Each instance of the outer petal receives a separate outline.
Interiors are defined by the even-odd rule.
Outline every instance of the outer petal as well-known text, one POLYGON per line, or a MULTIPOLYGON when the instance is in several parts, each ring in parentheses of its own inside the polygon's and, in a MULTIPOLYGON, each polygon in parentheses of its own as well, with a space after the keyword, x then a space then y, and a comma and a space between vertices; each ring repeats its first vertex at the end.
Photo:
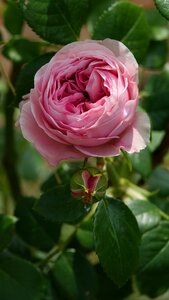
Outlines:
POLYGON ((146 113, 141 112, 137 112, 133 124, 129 127, 119 139, 115 139, 103 145, 96 147, 90 147, 76 146, 75 148, 85 154, 89 156, 96 156, 100 157, 105 156, 116 156, 120 154, 120 149, 122 149, 128 152, 129 153, 139 152, 140 150, 144 149, 149 142, 150 134, 150 122, 148 117, 146 113))
POLYGON ((146 113, 142 112, 137 112, 133 123, 125 132, 121 138, 116 145, 123 149, 129 153, 131 153, 138 152, 146 147, 146 146, 150 141, 150 121, 146 113))
POLYGON ((75 146, 75 148, 83 153, 87 156, 104 157, 112 156, 116 156, 120 154, 120 146, 119 148, 117 147, 116 146, 115 140, 112 140, 115 142, 109 142, 103 145, 98 146, 94 147, 93 147, 75 146))
POLYGON ((39 127, 38 126, 33 116, 31 109, 30 102, 26 102, 22 105, 21 116, 20 114, 19 124, 21 128, 23 136, 29 141, 34 144, 35 147, 48 162, 50 165, 55 166, 61 160, 73 158, 74 159, 85 157, 85 155, 76 150, 73 146, 68 146, 57 142, 52 139, 45 134, 43 130, 39 127))
POLYGON ((120 41, 114 40, 108 38, 104 40, 103 40, 102 44, 113 52, 116 58, 118 58, 119 61, 121 61, 128 71, 130 75, 130 76, 134 77, 134 79, 138 81, 138 65, 136 60, 134 56, 128 48, 122 43, 120 41))

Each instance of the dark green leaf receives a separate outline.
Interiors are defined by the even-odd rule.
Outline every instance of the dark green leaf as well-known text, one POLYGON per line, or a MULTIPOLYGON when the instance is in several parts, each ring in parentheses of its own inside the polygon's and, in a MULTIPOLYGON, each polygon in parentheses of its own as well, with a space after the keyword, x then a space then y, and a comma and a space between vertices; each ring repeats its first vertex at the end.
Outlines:
POLYGON ((151 191, 157 191, 159 196, 163 196, 164 197, 169 195, 169 171, 166 169, 162 167, 157 167, 153 172, 150 177, 148 181, 148 186, 151 191))
POLYGON ((169 0, 154 0, 157 8, 163 17, 165 17, 168 21, 169 19, 169 0))
POLYGON ((15 233, 13 237, 12 241, 9 245, 8 249, 11 253, 16 255, 19 256, 19 257, 27 260, 31 260, 32 258, 31 248, 21 239, 17 233, 15 233))
POLYGON ((18 6, 14 0, 8 0, 8 3, 6 9, 4 13, 4 22, 5 26, 11 34, 15 35, 16 34, 20 34, 22 30, 23 21, 23 15, 21 10, 18 6))
POLYGON ((16 299, 19 300, 41 300, 42 293, 43 287, 43 283, 42 278, 39 272, 35 269, 33 265, 24 260, 17 257, 11 254, 4 253, 0 255, 0 291, 1 299, 6 300, 16 299))
POLYGON ((151 155, 149 149, 147 148, 137 153, 133 154, 129 156, 132 162, 132 165, 134 169, 135 170, 143 176, 143 178, 147 178, 150 174, 152 169, 151 155))
POLYGON ((96 251, 99 257, 101 264, 108 275, 117 285, 122 286, 129 278, 134 271, 137 265, 138 261, 139 246, 140 238, 140 234, 136 220, 133 214, 123 202, 113 199, 106 198, 104 202, 103 200, 99 203, 97 211, 95 215, 94 230, 94 239, 95 243, 96 251))
POLYGON ((77 171, 81 169, 83 165, 83 162, 63 162, 58 168, 56 172, 48 177, 43 183, 41 187, 41 189, 43 192, 47 192, 47 191, 56 187, 56 185, 61 184, 70 184, 71 179, 73 174, 77 171))
POLYGON ((84 205, 81 201, 76 199, 72 197, 70 191, 69 186, 65 186, 61 185, 53 189, 48 191, 45 193, 43 193, 36 205, 35 208, 39 214, 52 221, 63 222, 68 223, 77 222, 81 219, 83 218, 86 213, 86 211, 84 205))
POLYGON ((169 268, 169 222, 167 221, 161 221, 159 225, 151 230, 145 233, 144 234, 142 238, 141 251, 140 263, 139 270, 140 272, 144 272, 150 270, 163 270, 163 268, 169 268))
POLYGON ((12 239, 14 230, 14 226, 17 219, 15 217, 7 215, 2 215, 1 213, 0 218, 0 251, 1 251, 8 246, 12 239))
POLYGON ((149 40, 149 29, 147 21, 145 17, 144 11, 141 7, 131 3, 127 2, 120 1, 111 6, 108 10, 103 13, 96 24, 93 35, 93 39, 103 39, 108 37, 111 38, 122 41, 132 52, 135 56, 138 61, 141 62, 145 55, 149 40))
POLYGON ((90 10, 88 18, 88 24, 90 32, 93 33, 94 28, 99 18, 105 10, 106 10, 117 0, 90 0, 90 10))
POLYGON ((38 56, 40 52, 40 45, 38 42, 30 41, 24 38, 16 37, 14 38, 13 38, 4 46, 3 51, 3 55, 5 56, 13 62, 22 64, 28 62, 38 56))
POLYGON ((24 0, 17 0, 23 11, 25 17, 27 21, 34 31, 47 41, 58 44, 66 44, 76 40, 79 38, 80 30, 86 19, 88 11, 88 0, 57 0, 53 1, 49 0, 43 0, 43 2, 40 0, 29 0, 28 2, 24 0))
POLYGON ((164 72, 159 75, 152 75, 147 81, 144 89, 145 95, 145 96, 144 100, 142 104, 143 108, 147 111, 150 116, 152 122, 152 126, 154 130, 163 130, 167 126, 169 118, 169 103, 168 99, 169 89, 169 72, 167 71, 165 72, 164 72))
POLYGON ((48 63, 54 54, 55 53, 47 53, 35 59, 29 63, 24 66, 19 75, 17 79, 16 86, 16 104, 17 104, 22 100, 22 96, 23 96, 29 93, 31 88, 33 88, 34 84, 34 76, 35 74, 39 69, 41 67, 45 64, 48 63))
POLYGON ((41 186, 41 190, 42 192, 46 192, 56 187, 58 184, 55 174, 50 175, 44 182, 43 182, 41 186))
MULTIPOLYGON (((99 280, 98 288, 99 286, 98 292, 98 296, 97 300, 118 300, 127 299, 127 296, 132 293, 131 281, 128 281, 123 287, 119 289, 112 281, 111 279, 106 276, 101 267, 99 263, 96 267, 97 268, 98 282, 99 280)), ((131 300, 135 300, 137 299, 133 299, 131 300)))
POLYGON ((153 204, 149 201, 143 200, 129 200, 131 201, 127 201, 127 204, 135 216, 137 220, 141 233, 143 233, 158 225, 161 219, 159 212, 159 209, 153 204))
POLYGON ((78 170, 82 169, 83 165, 83 162, 66 162, 62 163, 60 167, 57 170, 58 175, 60 179, 63 184, 70 184, 70 180, 71 180, 73 174, 77 172, 78 170))
POLYGON ((60 224, 55 223, 51 223, 40 216, 31 208, 34 206, 36 199, 32 198, 22 198, 18 204, 16 208, 16 212, 15 213, 18 219, 19 219, 16 227, 17 233, 21 236, 23 240, 29 244, 38 248, 45 251, 50 250, 50 248, 54 246, 58 239, 60 231, 60 224))
POLYGON ((151 230, 147 232, 143 235, 142 240, 140 255, 140 264, 138 277, 141 290, 144 293, 146 293, 152 297, 154 297, 168 290, 169 286, 169 221, 161 221, 159 225, 151 230))
POLYGON ((147 68, 153 69, 162 68, 167 61, 168 49, 167 40, 162 40, 164 41, 151 41, 148 49, 147 54, 144 61, 144 67, 147 68))
POLYGON ((56 289, 54 289, 54 288, 51 281, 50 280, 49 275, 48 277, 48 273, 46 277, 44 277, 45 283, 44 295, 43 296, 41 300, 59 300, 57 293, 56 294, 56 289))
POLYGON ((62 295, 66 296, 66 299, 74 300, 78 299, 79 300, 95 299, 97 290, 97 285, 96 276, 94 270, 87 260, 82 256, 77 253, 73 250, 62 253, 56 261, 53 269, 53 273, 56 284, 60 290, 62 295))

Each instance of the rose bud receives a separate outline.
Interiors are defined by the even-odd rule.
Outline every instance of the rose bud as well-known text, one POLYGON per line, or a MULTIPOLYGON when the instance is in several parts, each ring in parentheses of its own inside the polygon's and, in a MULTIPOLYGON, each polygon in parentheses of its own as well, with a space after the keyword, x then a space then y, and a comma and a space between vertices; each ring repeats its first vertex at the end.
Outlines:
POLYGON ((67 159, 77 159, 87 157, 101 157, 116 156, 120 154, 122 150, 131 153, 138 152, 146 147, 149 142, 150 130, 150 124, 148 116, 143 112, 136 112, 138 105, 138 65, 133 55, 125 45, 115 40, 108 39, 101 41, 80 41, 69 44, 58 51, 48 63, 39 69, 34 78, 34 86, 29 93, 21 103, 20 108, 21 111, 18 123, 25 138, 30 141, 41 154, 52 166, 56 166, 59 161, 67 159))
POLYGON ((83 202, 87 204, 91 204, 96 201, 100 200, 104 195, 106 191, 107 185, 107 180, 106 176, 101 173, 98 169, 94 168, 87 168, 89 169, 84 169, 79 171, 74 174, 71 180, 71 192, 74 197, 80 198, 83 202))

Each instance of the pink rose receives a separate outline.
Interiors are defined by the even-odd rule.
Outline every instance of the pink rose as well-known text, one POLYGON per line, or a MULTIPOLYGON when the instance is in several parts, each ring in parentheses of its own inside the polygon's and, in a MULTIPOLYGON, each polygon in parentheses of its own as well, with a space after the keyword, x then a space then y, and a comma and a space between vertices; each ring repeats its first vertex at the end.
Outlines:
POLYGON ((61 160, 73 158, 75 159, 92 156, 99 157, 120 155, 120 148, 130 153, 137 152, 146 147, 149 141, 150 123, 146 114, 142 112, 136 112, 138 104, 138 65, 133 55, 121 42, 109 39, 102 41, 84 41, 72 43, 64 47, 54 55, 50 62, 39 69, 35 76, 34 87, 29 94, 21 104, 21 111, 19 121, 20 128, 25 138, 34 144, 35 147, 48 162, 54 166, 61 160))

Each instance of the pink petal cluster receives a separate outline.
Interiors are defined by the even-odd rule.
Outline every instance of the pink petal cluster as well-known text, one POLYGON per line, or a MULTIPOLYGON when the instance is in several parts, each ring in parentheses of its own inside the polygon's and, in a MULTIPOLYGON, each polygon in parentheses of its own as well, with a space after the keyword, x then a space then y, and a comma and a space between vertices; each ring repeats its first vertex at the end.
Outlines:
POLYGON ((48 162, 54 167, 61 160, 72 158, 75 159, 92 156, 99 157, 119 155, 121 148, 129 153, 137 152, 146 147, 149 141, 150 127, 150 123, 147 115, 143 112, 136 112, 138 104, 138 65, 133 55, 121 42, 109 39, 101 41, 84 41, 72 43, 64 47, 54 55, 50 62, 39 69, 35 76, 34 83, 34 87, 24 101, 21 102, 19 124, 24 137, 28 140, 33 143, 35 147, 48 162))

